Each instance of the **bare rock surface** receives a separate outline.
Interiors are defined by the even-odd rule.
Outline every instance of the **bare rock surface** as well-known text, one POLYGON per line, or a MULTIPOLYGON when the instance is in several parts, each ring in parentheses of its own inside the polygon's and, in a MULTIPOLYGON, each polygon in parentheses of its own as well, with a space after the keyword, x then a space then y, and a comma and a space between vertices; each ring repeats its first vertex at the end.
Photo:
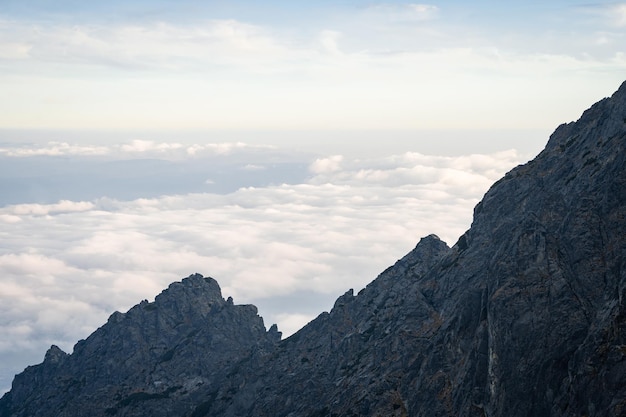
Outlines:
POLYGON ((611 97, 594 104, 578 121, 559 126, 537 158, 510 171, 488 191, 475 210, 472 226, 451 249, 433 234, 422 239, 415 248, 356 295, 351 290, 338 298, 331 312, 323 313, 294 335, 282 341, 275 325, 267 332, 254 306, 238 306, 223 299, 216 281, 196 274, 172 285, 151 303, 143 302, 124 314, 114 312, 109 321, 86 340, 78 343, 70 356, 54 346, 46 353, 44 363, 28 368, 14 379, 12 390, 0 400, 0 416, 313 416, 626 416, 626 83, 611 97))
POLYGON ((219 286, 215 280, 196 274, 171 285, 154 299, 153 303, 143 301, 125 313, 114 312, 106 323, 88 338, 77 343, 71 356, 54 346, 48 351, 42 364, 29 367, 15 378, 11 391, 0 400, 0 413, 4 416, 160 416, 185 415, 207 396, 208 392, 231 372, 240 360, 255 352, 273 348, 280 337, 273 328, 271 332, 266 332, 263 322, 253 305, 236 305, 223 299, 219 286))

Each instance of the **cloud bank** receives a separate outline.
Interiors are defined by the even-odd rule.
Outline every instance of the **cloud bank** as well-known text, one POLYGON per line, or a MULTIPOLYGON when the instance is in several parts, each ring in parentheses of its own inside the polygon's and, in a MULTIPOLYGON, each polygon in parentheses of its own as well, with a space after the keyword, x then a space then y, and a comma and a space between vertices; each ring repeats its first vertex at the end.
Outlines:
POLYGON ((144 157, 156 157, 168 159, 179 159, 191 156, 224 155, 229 155, 235 152, 269 150, 275 147, 268 145, 253 145, 240 142, 232 142, 193 144, 184 144, 176 142, 156 142, 152 140, 140 139, 133 139, 128 143, 105 145, 91 145, 54 141, 50 141, 46 144, 13 144, 9 146, 0 146, 0 156, 15 157, 56 156, 107 156, 116 158, 125 157, 136 157, 140 155, 144 157))
MULTIPOLYGON (((268 326, 275 322, 287 336, 321 312, 330 308, 335 298, 349 288, 360 289, 411 249, 420 238, 434 232, 451 245, 469 227, 473 207, 493 181, 524 159, 517 151, 450 157, 425 155, 413 152, 367 159, 333 155, 310 160, 308 179, 299 183, 243 187, 225 194, 193 193, 123 201, 106 197, 91 200, 62 201, 52 204, 14 204, 0 208, 0 230, 3 246, 0 252, 0 356, 12 360, 3 362, 4 385, 26 365, 39 362, 48 346, 55 343, 70 352, 75 341, 86 337, 115 310, 124 311, 143 299, 151 299, 170 283, 196 271, 218 279, 225 297, 232 295, 236 303, 255 303, 268 326)), ((160 149, 181 150, 173 147, 135 142, 129 152, 160 149)), ((242 165, 255 174, 259 172, 256 165, 242 165)))

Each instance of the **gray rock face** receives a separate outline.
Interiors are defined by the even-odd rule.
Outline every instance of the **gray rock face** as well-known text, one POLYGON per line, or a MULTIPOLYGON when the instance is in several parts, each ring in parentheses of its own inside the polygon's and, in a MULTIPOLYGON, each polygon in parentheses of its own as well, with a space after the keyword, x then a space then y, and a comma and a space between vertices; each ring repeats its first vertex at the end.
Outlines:
POLYGON ((143 302, 125 314, 116 313, 69 356, 53 345, 42 364, 28 368, 15 378, 12 390, 0 400, 0 417, 35 416, 376 416, 626 416, 626 83, 611 97, 594 104, 577 122, 559 126, 544 149, 534 160, 511 171, 488 191, 475 209, 473 225, 451 249, 434 235, 423 238, 414 249, 355 296, 351 290, 339 297, 330 313, 324 313, 290 338, 282 341, 275 325, 267 333, 253 306, 236 306, 222 299, 216 281, 196 275, 172 285, 151 303, 143 302))
POLYGON ((42 364, 30 367, 15 378, 11 391, 0 400, 0 416, 160 416, 185 415, 206 397, 236 367, 238 362, 257 351, 272 349, 280 337, 275 328, 270 332, 266 332, 263 322, 253 305, 235 305, 222 299, 220 288, 215 280, 196 274, 171 285, 150 303, 143 301, 124 314, 117 312, 111 315, 107 323, 96 331, 87 339, 76 343, 73 354, 67 355, 55 346, 48 351, 42 364))

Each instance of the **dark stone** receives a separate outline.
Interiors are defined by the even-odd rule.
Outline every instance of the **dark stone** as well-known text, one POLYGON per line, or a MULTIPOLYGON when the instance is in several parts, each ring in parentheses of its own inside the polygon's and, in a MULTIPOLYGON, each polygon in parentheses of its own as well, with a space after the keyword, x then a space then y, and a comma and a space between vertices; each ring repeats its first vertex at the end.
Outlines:
POLYGON ((626 124, 626 83, 611 97, 594 104, 577 122, 558 126, 544 150, 533 161, 512 170, 492 187, 475 209, 472 226, 451 249, 434 235, 423 238, 411 252, 385 271, 355 296, 351 289, 338 299, 332 310, 321 314, 297 333, 283 341, 275 324, 267 332, 254 306, 239 306, 223 299, 217 281, 196 274, 170 286, 151 303, 143 302, 125 313, 114 313, 106 324, 76 346, 71 356, 52 346, 42 364, 29 367, 14 379, 12 390, 0 399, 0 417, 157 416, 482 416, 626 416, 626 124))
POLYGON ((195 408, 209 392, 236 367, 239 361, 255 352, 271 350, 280 339, 280 332, 267 333, 262 320, 253 306, 234 305, 222 299, 220 287, 215 280, 195 274, 171 285, 150 303, 145 300, 125 313, 115 312, 105 325, 98 329, 87 339, 76 344, 73 354, 67 355, 54 345, 48 351, 42 364, 30 367, 15 378, 12 390, 0 400, 1 416, 93 416, 142 415, 160 416, 185 415, 186 410, 195 408))

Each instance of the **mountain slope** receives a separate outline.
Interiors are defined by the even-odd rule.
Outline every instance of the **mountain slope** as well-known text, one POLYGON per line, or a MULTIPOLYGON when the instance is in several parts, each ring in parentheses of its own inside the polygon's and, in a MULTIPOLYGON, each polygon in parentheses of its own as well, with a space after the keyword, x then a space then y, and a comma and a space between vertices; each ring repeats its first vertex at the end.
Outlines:
POLYGON ((532 162, 514 169, 490 189, 476 209, 472 227, 451 250, 438 250, 439 260, 422 268, 406 268, 401 261, 355 298, 349 293, 339 299, 329 316, 322 316, 280 346, 285 352, 278 352, 264 367, 274 371, 259 375, 252 369, 240 396, 256 400, 247 404, 234 397, 227 406, 213 408, 211 415, 442 415, 459 416, 626 415, 626 337, 624 300, 626 281, 626 83, 609 99, 603 100, 584 113, 578 122, 558 127, 544 151, 532 162), (333 346, 324 349, 328 334, 340 329, 333 346), (379 284, 392 278, 395 286, 385 288, 379 284), (383 311, 373 300, 385 300, 383 311))
POLYGON ((330 313, 324 313, 290 338, 280 341, 275 327, 267 333, 253 306, 236 306, 222 299, 216 281, 196 275, 172 285, 152 303, 142 303, 125 314, 115 313, 105 325, 67 355, 53 346, 43 364, 31 367, 15 378, 12 390, 0 400, 0 416, 240 416, 572 416, 626 416, 626 83, 611 97, 594 104, 577 122, 562 125, 553 133, 545 149, 531 162, 515 168, 493 186, 475 208, 472 226, 451 249, 434 235, 422 239, 417 247, 355 296, 351 290, 338 299, 330 313))
POLYGON ((281 337, 274 326, 267 333, 262 320, 258 315, 256 307, 249 305, 233 305, 232 300, 224 300, 216 280, 196 274, 171 285, 150 303, 145 300, 124 314, 117 312, 110 316, 108 322, 86 339, 77 343, 69 356, 54 346, 48 351, 42 364, 29 367, 14 379, 12 390, 0 400, 0 416, 88 416, 140 415, 161 416, 184 415, 199 402, 234 369, 238 361, 257 350, 272 349, 281 337))

